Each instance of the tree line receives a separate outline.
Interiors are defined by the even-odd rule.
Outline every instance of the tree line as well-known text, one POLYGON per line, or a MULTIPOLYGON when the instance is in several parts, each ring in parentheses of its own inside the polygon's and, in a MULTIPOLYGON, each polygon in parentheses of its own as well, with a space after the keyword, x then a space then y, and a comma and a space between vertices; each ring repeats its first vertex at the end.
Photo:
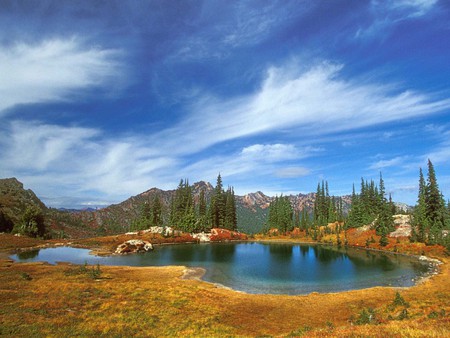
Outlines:
MULTIPOLYGON (((343 209, 343 201, 341 197, 330 196, 328 182, 323 181, 317 185, 313 210, 309 211, 305 208, 297 212, 294 211, 289 198, 285 196, 277 197, 270 203, 266 231, 274 228, 283 234, 291 231, 296 227, 305 232, 309 236, 316 240, 320 237, 323 231, 333 231, 337 234, 338 244, 340 243, 339 233, 348 229, 369 225, 375 229, 380 238, 379 244, 385 247, 388 243, 388 236, 395 228, 392 216, 398 212, 390 194, 387 196, 383 178, 380 172, 378 185, 373 180, 369 181, 362 178, 358 194, 353 186, 351 200, 351 206, 347 212, 343 209), (333 230, 323 227, 330 223, 336 223, 337 227, 333 230)), ((449 247, 450 241, 450 202, 445 203, 443 195, 439 189, 433 165, 429 159, 427 181, 425 181, 421 168, 419 174, 419 192, 417 204, 412 215, 412 232, 411 241, 423 242, 429 244, 441 244, 449 247)))
POLYGON ((162 227, 169 226, 175 229, 185 232, 195 232, 208 231, 213 228, 222 228, 232 230, 237 230, 236 202, 233 186, 224 191, 221 175, 219 173, 217 180, 212 196, 208 199, 204 190, 201 190, 197 199, 193 193, 193 188, 187 179, 181 180, 175 192, 171 198, 168 212, 165 212, 160 195, 155 195, 151 203, 145 203, 142 207, 139 217, 132 222, 130 230, 142 230, 154 226, 158 226, 162 227))
POLYGON ((434 167, 431 161, 428 159, 428 173, 426 182, 421 167, 419 170, 419 188, 417 204, 413 214, 413 225, 411 239, 413 241, 422 242, 430 244, 441 244, 450 247, 450 200, 446 204, 442 193, 439 188, 437 181, 434 167))

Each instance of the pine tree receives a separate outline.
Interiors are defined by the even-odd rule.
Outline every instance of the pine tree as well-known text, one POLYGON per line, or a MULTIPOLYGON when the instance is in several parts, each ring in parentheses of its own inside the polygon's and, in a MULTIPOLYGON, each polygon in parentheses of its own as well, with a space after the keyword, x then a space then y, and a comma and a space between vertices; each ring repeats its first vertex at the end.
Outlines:
POLYGON ((281 233, 285 233, 293 229, 293 209, 288 197, 280 195, 280 197, 277 196, 269 205, 269 211, 268 224, 270 228, 274 228, 278 229, 281 233))
POLYGON ((417 205, 415 208, 413 216, 413 227, 418 229, 417 233, 415 232, 418 241, 424 242, 426 238, 426 229, 428 229, 428 221, 426 215, 426 185, 422 170, 420 167, 419 174, 419 189, 417 205))
POLYGON ((439 190, 437 182, 434 168, 432 162, 428 159, 428 177, 427 181, 425 198, 426 208, 426 216, 431 228, 441 229, 444 227, 444 223, 445 205, 441 194, 439 190))
POLYGON ((205 191, 202 189, 200 192, 199 200, 198 213, 199 217, 201 218, 206 217, 207 212, 207 208, 205 195, 205 191))
POLYGON ((153 200, 151 214, 151 222, 150 222, 152 226, 162 226, 163 222, 162 215, 162 206, 161 201, 159 195, 155 195, 153 200))
POLYGON ((224 228, 225 222, 225 216, 226 196, 223 190, 222 179, 220 173, 218 174, 216 186, 214 190, 214 193, 212 197, 211 206, 211 218, 212 216, 211 222, 213 227, 220 228, 224 228))

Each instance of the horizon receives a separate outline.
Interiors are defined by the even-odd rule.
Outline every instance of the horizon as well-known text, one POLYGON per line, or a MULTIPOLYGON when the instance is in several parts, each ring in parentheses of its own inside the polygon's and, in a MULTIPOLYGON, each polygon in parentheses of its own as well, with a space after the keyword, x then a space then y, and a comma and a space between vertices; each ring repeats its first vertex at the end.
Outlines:
POLYGON ((426 178, 428 158, 433 162, 439 187, 447 202, 450 197, 450 27, 450 3, 441 0, 355 1, 335 2, 323 1, 248 2, 198 1, 110 1, 102 3, 45 0, 41 1, 8 0, 0 2, 0 178, 16 177, 48 206, 67 209, 94 208, 119 203, 152 187, 173 191, 181 178, 214 183, 219 172, 225 185, 234 186, 237 196, 260 191, 269 196, 316 192, 318 182, 328 181, 331 196, 351 195, 353 183, 358 190, 361 178, 378 183, 380 171, 393 201, 416 205, 420 167, 426 178))

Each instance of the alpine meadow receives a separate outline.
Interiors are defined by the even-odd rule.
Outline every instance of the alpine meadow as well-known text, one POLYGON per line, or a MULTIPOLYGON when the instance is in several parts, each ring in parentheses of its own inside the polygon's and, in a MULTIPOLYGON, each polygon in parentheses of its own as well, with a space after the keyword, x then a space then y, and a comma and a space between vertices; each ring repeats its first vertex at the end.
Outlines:
POLYGON ((275 1, 247 0, 99 0, 0 0, 0 337, 446 337, 450 336, 450 16, 450 2, 443 0, 297 0, 275 1))

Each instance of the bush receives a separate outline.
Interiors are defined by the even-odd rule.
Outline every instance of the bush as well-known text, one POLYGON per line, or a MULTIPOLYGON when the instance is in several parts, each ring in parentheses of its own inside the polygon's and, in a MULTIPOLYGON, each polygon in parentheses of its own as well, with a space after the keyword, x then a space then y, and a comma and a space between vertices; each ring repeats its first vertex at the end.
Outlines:
POLYGON ((32 278, 28 273, 22 272, 21 274, 21 278, 28 281, 32 280, 32 278))
POLYGON ((409 307, 409 303, 405 301, 403 297, 402 297, 398 291, 397 290, 393 303, 391 303, 395 306, 404 306, 409 307))
POLYGON ((397 318, 399 320, 401 320, 409 318, 409 315, 407 309, 405 309, 407 308, 403 309, 397 318))
POLYGON ((371 324, 376 322, 375 313, 374 309, 370 308, 364 308, 360 313, 355 323, 358 325, 371 324))
POLYGON ((32 237, 44 236, 45 232, 44 216, 43 216, 42 212, 38 207, 33 205, 28 207, 22 217, 21 222, 14 227, 13 232, 32 237))

